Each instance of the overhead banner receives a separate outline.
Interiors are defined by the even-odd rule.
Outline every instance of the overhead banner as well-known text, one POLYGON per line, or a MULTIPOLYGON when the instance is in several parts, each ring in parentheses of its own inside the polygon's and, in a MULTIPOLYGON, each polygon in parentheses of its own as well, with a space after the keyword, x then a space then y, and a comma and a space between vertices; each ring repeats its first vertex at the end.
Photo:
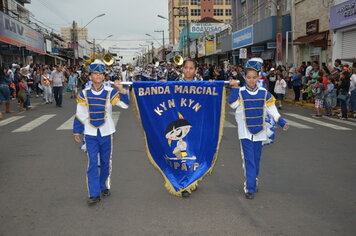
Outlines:
POLYGON ((31 28, 9 16, 0 11, 0 41, 19 47, 26 47, 26 49, 41 54, 45 54, 45 44, 43 35, 37 32, 31 28))
POLYGON ((190 33, 202 33, 206 32, 213 33, 217 33, 227 28, 227 24, 221 23, 190 23, 190 33))
POLYGON ((224 118, 225 98, 224 81, 210 82, 171 81, 173 82, 133 82, 133 93, 136 103, 137 108, 144 132, 147 154, 152 165, 157 168, 164 178, 165 186, 170 193, 175 195, 180 196, 183 191, 191 192, 196 188, 198 181, 202 180, 204 176, 212 172, 215 163, 217 158, 218 150, 223 130, 224 118))

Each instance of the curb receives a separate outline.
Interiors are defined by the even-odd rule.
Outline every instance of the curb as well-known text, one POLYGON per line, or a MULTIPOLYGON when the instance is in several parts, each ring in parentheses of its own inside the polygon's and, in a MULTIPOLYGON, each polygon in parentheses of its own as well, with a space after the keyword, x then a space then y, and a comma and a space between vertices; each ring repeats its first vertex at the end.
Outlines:
MULTIPOLYGON (((315 108, 314 104, 310 103, 307 103, 297 102, 290 99, 284 99, 283 102, 291 104, 300 106, 309 108, 313 108, 313 109, 315 108)), ((336 115, 341 114, 341 109, 336 109, 332 110, 332 113, 336 115)), ((353 115, 353 113, 349 112, 348 115, 350 117, 354 116, 353 115)), ((325 108, 323 108, 323 111, 325 111, 325 108)))
POLYGON ((304 107, 313 108, 314 108, 314 104, 310 103, 306 103, 298 102, 288 99, 284 99, 283 102, 284 102, 300 106, 304 107))

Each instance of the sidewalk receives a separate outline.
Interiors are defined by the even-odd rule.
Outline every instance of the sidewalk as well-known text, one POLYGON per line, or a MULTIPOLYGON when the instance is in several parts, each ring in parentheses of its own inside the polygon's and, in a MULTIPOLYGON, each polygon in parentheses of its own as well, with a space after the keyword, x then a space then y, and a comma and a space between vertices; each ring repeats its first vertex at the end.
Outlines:
MULTIPOLYGON (((294 93, 293 89, 287 89, 287 92, 284 100, 283 101, 283 102, 296 105, 314 109, 315 105, 312 103, 305 103, 298 101, 294 101, 294 93)), ((331 112, 336 115, 342 114, 341 113, 341 109, 335 109, 331 112)), ((353 113, 348 113, 349 117, 353 117, 353 113)), ((325 111, 325 108, 322 109, 325 111)))

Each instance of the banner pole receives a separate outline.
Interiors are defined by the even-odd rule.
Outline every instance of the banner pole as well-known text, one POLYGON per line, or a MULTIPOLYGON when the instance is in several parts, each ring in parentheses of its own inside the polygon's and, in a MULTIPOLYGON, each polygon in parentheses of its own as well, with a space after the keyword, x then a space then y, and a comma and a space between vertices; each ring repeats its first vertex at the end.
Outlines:
MULTIPOLYGON (((131 85, 134 83, 132 82, 120 82, 121 85, 131 85)), ((229 84, 229 81, 224 81, 224 84, 229 84)), ((114 84, 114 82, 112 81, 110 81, 110 84, 114 84)), ((195 81, 198 82, 200 81, 195 81)), ((203 82, 202 80, 201 82, 203 82)))

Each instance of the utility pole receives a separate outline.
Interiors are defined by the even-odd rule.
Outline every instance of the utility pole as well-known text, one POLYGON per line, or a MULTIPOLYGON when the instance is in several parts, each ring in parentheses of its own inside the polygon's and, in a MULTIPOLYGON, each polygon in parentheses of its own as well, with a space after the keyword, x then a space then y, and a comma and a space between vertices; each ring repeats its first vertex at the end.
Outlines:
POLYGON ((165 51, 165 41, 164 34, 164 30, 156 30, 153 32, 156 32, 160 33, 158 32, 162 33, 163 37, 163 43, 162 48, 163 46, 162 52, 163 50, 163 55, 162 60, 165 61, 166 60, 165 51))
POLYGON ((162 30, 163 38, 163 61, 166 61, 166 56, 165 47, 165 43, 164 30, 162 30))
POLYGON ((281 65, 282 63, 283 52, 282 47, 283 47, 282 42, 283 38, 282 31, 282 10, 281 8, 282 2, 281 0, 277 0, 276 2, 277 18, 277 33, 276 37, 277 43, 277 65, 281 65))
POLYGON ((95 46, 96 48, 95 41, 95 37, 93 40, 93 58, 95 61, 96 58, 96 54, 95 56, 96 52, 95 46))
POLYGON ((153 62, 154 60, 154 49, 153 42, 151 42, 152 58, 152 63, 155 63, 153 62))
POLYGON ((75 21, 73 21, 72 26, 72 34, 71 36, 72 40, 73 56, 73 65, 77 64, 76 63, 75 53, 76 43, 75 31, 76 25, 75 21))
MULTIPOLYGON (((190 32, 189 15, 189 11, 188 7, 173 7, 173 9, 178 9, 179 13, 174 15, 174 17, 186 17, 187 37, 187 43, 186 41, 187 47, 187 53, 189 58, 190 56, 190 32)), ((184 52, 184 49, 183 50, 184 52)))

